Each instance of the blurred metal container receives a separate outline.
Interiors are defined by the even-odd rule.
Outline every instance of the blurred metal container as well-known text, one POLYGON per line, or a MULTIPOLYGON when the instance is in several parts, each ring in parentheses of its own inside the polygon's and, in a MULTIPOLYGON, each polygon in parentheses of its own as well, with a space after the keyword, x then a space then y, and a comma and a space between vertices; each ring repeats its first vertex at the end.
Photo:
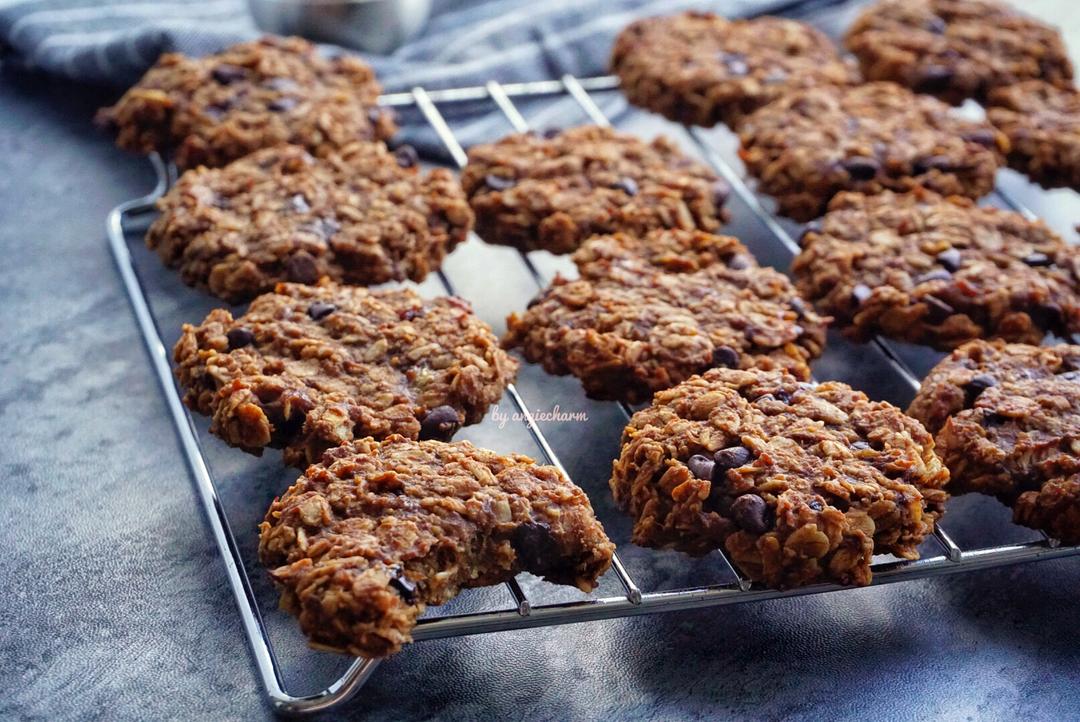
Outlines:
POLYGON ((279 35, 298 35, 318 41, 322 41, 382 54, 392 51, 423 28, 430 15, 432 0, 249 0, 249 6, 257 24, 262 29, 279 35))

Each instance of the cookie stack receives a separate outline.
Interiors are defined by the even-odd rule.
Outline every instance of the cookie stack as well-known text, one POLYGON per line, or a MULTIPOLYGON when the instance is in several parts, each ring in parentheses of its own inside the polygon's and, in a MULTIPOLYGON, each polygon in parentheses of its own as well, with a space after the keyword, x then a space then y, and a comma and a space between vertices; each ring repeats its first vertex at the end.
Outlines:
MULTIPOLYGON (((884 336, 955 352, 930 373, 908 412, 938 438, 911 429, 908 417, 890 422, 935 451, 952 475, 952 490, 991 493, 1014 507, 1015 520, 1071 543, 1080 539, 1080 443, 1074 441, 1077 424, 1077 350, 1073 345, 1037 346, 1046 337, 1068 338, 1080 332, 1080 252, 1037 220, 974 203, 993 189, 996 170, 1006 162, 1044 185, 1080 188, 1080 101, 1066 49, 1056 30, 1001 3, 983 0, 881 0, 866 9, 844 36, 859 72, 820 33, 798 23, 770 18, 731 21, 703 12, 634 22, 617 39, 611 63, 630 101, 680 122, 707 125, 723 122, 739 134, 741 158, 761 190, 775 197, 780 212, 807 224, 792 269, 798 292, 855 341, 884 336), (987 106, 986 122, 967 120, 949 107, 971 99, 987 106)), ((774 492, 746 502, 742 527, 728 488, 803 491, 799 472, 749 486, 743 479, 760 443, 760 429, 772 429, 781 419, 758 417, 759 396, 733 393, 764 381, 739 381, 729 372, 711 371, 655 398, 653 407, 632 420, 611 486, 635 519, 636 540, 698 552, 721 546, 754 577, 787 584, 831 574, 850 580, 859 576, 847 563, 861 546, 843 540, 847 530, 837 516, 829 550, 815 565, 804 564, 804 548, 790 548, 777 520, 810 517, 800 496, 782 505, 774 492), (753 419, 753 433, 737 430, 731 418, 753 419), (709 410, 690 403, 707 390, 709 410), (748 545, 747 525, 763 530, 748 545), (712 405, 740 410, 719 414, 712 405)), ((827 440, 826 464, 854 443, 850 434, 827 440)), ((790 408, 800 392, 773 380, 790 408)), ((831 401, 837 419, 851 420, 852 411, 831 401)), ((928 498, 939 498, 923 480, 914 484, 928 498)), ((833 503, 817 488, 817 506, 833 503)), ((768 456, 792 464, 777 449, 768 456)), ((885 448, 882 438, 863 452, 885 448)), ((830 526, 815 516, 816 532, 830 526)))
MULTIPOLYGON (((396 130, 392 116, 375 105, 380 89, 369 66, 350 56, 326 57, 299 38, 266 38, 199 59, 167 54, 117 104, 98 113, 125 149, 168 154, 185 172, 158 204, 161 214, 148 231, 147 243, 187 283, 231 303, 251 302, 244 313, 215 309, 199 325, 185 325, 174 350, 176 374, 189 407, 212 418, 210 430, 230 445, 258 455, 267 447, 282 448, 284 462, 307 470, 270 508, 261 527, 259 554, 313 645, 358 655, 385 656, 401 649, 427 604, 444 604, 464 588, 505 582, 523 570, 589 591, 610 566, 614 550, 584 493, 555 468, 450 440, 462 424, 478 423, 512 381, 519 366, 462 298, 424 299, 409 288, 369 290, 361 286, 425 278, 473 228, 474 216, 457 179, 443 168, 421 173, 416 153, 406 146, 392 152, 382 143, 396 130)), ((700 208, 714 223, 713 190, 706 183, 700 208)))

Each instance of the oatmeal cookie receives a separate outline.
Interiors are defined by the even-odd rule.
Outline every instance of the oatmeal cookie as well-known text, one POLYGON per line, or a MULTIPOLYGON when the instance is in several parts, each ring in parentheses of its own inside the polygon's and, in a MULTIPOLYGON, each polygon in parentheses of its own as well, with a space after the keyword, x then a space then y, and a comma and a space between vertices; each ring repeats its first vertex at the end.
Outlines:
POLYGON ((948 106, 930 96, 919 96, 894 83, 879 82, 853 87, 820 87, 792 92, 750 115, 740 127, 740 155, 750 173, 759 179, 759 189, 777 198, 780 212, 802 222, 822 215, 834 194, 846 190, 877 194, 885 190, 904 191, 919 185, 944 194, 978 198, 993 189, 995 174, 1008 148, 1007 138, 987 123, 967 121, 954 114, 948 106))
POLYGON ((661 136, 649 143, 607 128, 587 126, 567 130, 551 137, 531 133, 513 134, 495 143, 472 147, 461 181, 476 214, 477 231, 486 241, 514 246, 524 250, 544 249, 556 253, 570 253, 591 235, 621 231, 640 234, 656 228, 714 231, 727 218, 722 207, 731 188, 711 171, 681 154, 674 142, 661 136))
POLYGON ((947 350, 974 338, 997 337, 1012 341, 1037 343, 1047 331, 1060 335, 1080 331, 1080 250, 1066 243, 1040 221, 1032 221, 1015 212, 977 206, 968 199, 948 198, 920 190, 911 193, 868 196, 853 193, 837 196, 820 225, 806 231, 801 241, 803 249, 792 265, 798 289, 824 313, 829 313, 849 337, 863 341, 878 333, 947 350))
POLYGON ((300 146, 281 146, 261 150, 221 168, 200 168, 183 173, 178 183, 157 204, 162 213, 149 230, 147 242, 169 267, 178 268, 185 283, 205 289, 231 303, 246 301, 284 281, 315 283, 321 276, 352 284, 375 284, 393 280, 420 280, 439 267, 445 255, 466 238, 474 218, 454 175, 442 168, 422 174, 411 160, 393 155, 380 143, 355 143, 316 159, 300 146))
POLYGON ((259 149, 284 143, 300 145, 319 155, 359 140, 385 140, 397 130, 391 113, 375 106, 381 89, 370 67, 357 58, 345 55, 330 58, 321 56, 317 48, 301 38, 268 37, 235 45, 217 54, 195 59, 176 53, 164 54, 152 69, 113 106, 100 110, 97 119, 100 124, 116 132, 118 146, 134 152, 171 154, 179 167, 220 166, 259 149))
POLYGON ((802 380, 810 377, 808 362, 819 355, 824 345, 826 323, 797 294, 785 275, 758 266, 745 247, 734 238, 697 232, 660 230, 638 238, 622 234, 591 238, 573 255, 583 277, 575 282, 558 277, 521 315, 511 314, 503 346, 520 348, 528 361, 541 363, 548 373, 577 375, 590 397, 638 402, 648 400, 655 391, 670 387, 713 366, 786 369, 802 380))
POLYGON ((867 8, 846 33, 845 44, 859 60, 864 76, 870 80, 890 80, 957 104, 968 98, 983 100, 991 89, 1030 79, 1043 79, 1060 87, 1070 87, 1073 71, 1061 36, 1054 28, 1016 11, 1005 4, 988 0, 882 0, 867 8))
POLYGON ((232 445, 259 455, 264 447, 284 448, 284 462, 301 467, 316 462, 327 449, 357 438, 399 435, 412 438, 448 440, 462 424, 480 422, 488 406, 498 401, 517 371, 517 362, 502 351, 490 327, 475 317, 466 301, 453 297, 423 299, 410 289, 371 291, 324 282, 316 286, 280 283, 274 292, 257 297, 244 315, 235 319, 227 309, 214 309, 199 326, 185 325, 174 350, 177 377, 185 393, 184 400, 192 409, 212 417, 211 431, 232 445))
POLYGON ((1041 81, 1031 81, 996 89, 989 94, 987 116, 990 122, 1008 137, 1011 146, 1007 158, 1010 166, 1026 174, 1033 180, 1048 188, 1067 187, 1080 191, 1080 92, 1072 88, 1062 89, 1041 81))
POLYGON ((993 340, 976 340, 963 344, 935 366, 923 380, 919 391, 908 409, 908 414, 921 421, 930 432, 937 434, 950 417, 970 407, 985 389, 1000 382, 1035 381, 1052 379, 1059 375, 1080 371, 1080 346, 1068 345, 1039 346, 993 340))
POLYGON ((1080 543, 1080 345, 1060 345, 1044 347, 996 342, 974 341, 957 349, 928 375, 908 412, 937 430, 937 451, 952 474, 952 487, 957 493, 976 492, 993 495, 1013 507, 1015 521, 1044 531, 1066 543, 1080 543))
POLYGON ((722 122, 732 126, 743 116, 791 90, 822 84, 850 84, 858 81, 854 69, 840 58, 835 46, 823 33, 797 20, 775 17, 730 20, 708 12, 688 12, 676 15, 643 19, 630 24, 616 39, 611 64, 614 73, 619 76, 621 88, 631 102, 677 122, 707 126, 722 122))
POLYGON ((782 371, 714 369, 656 395, 651 406, 635 414, 623 433, 621 455, 614 465, 610 484, 616 501, 634 520, 633 542, 644 546, 676 549, 697 555, 721 548, 744 574, 771 587, 786 588, 821 582, 860 585, 870 584, 872 555, 889 553, 907 559, 919 558, 917 549, 943 512, 949 474, 934 453, 933 437, 916 421, 887 403, 870 401, 864 394, 838 382, 809 385, 782 371))
POLYGON ((260 527, 259 556, 282 591, 282 606, 296 616, 313 646, 368 657, 384 657, 400 650, 426 606, 444 604, 466 588, 497 584, 525 571, 590 592, 610 565, 614 550, 584 493, 552 466, 541 466, 522 455, 503 456, 465 442, 413 441, 394 435, 381 442, 366 438, 330 450, 272 505, 260 527))

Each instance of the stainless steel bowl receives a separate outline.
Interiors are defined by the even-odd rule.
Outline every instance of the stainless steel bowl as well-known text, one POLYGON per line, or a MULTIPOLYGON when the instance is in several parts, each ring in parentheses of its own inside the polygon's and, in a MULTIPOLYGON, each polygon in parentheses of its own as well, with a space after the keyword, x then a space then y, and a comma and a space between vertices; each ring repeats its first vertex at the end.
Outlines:
POLYGON ((392 51, 423 28, 429 17, 432 4, 431 0, 249 0, 249 6, 256 23, 262 29, 279 35, 296 35, 381 54, 392 51))

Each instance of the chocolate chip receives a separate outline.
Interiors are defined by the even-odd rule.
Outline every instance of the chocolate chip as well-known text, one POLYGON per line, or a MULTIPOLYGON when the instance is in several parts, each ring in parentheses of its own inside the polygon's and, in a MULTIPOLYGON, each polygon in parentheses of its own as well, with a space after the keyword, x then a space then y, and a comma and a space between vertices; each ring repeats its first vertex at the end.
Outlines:
POLYGON ((410 308, 404 310, 399 313, 399 319, 406 321, 411 321, 417 318, 422 318, 425 314, 424 308, 410 308))
POLYGON ((787 391, 780 389, 782 390, 777 390, 772 393, 773 398, 785 404, 790 404, 791 400, 791 395, 787 391))
POLYGON ((398 165, 403 168, 408 168, 416 166, 419 162, 419 156, 416 149, 409 145, 402 145, 394 151, 394 156, 398 165))
POLYGON ((1053 265, 1053 259, 1045 253, 1035 252, 1024 257, 1023 261, 1026 265, 1034 267, 1041 267, 1053 265))
POLYGON ((745 465, 751 461, 753 456, 749 449, 741 446, 734 446, 718 450, 713 456, 714 470, 714 474, 723 477, 723 473, 730 469, 738 468, 745 465))
POLYGON ((285 262, 285 269, 287 277, 290 281, 298 283, 309 284, 315 283, 319 277, 319 273, 317 264, 315 260, 311 255, 304 251, 299 251, 288 258, 285 262))
POLYGON ((542 575, 556 569, 562 556, 561 549, 550 528, 544 524, 533 522, 529 522, 516 527, 511 534, 510 543, 516 554, 518 561, 523 569, 535 574, 542 575))
POLYGON ((1028 312, 1036 324, 1043 328, 1053 328, 1061 325, 1063 321, 1064 317, 1063 311, 1060 305, 1052 302, 1045 302, 1036 306, 1028 312))
POLYGON ((738 253, 732 256, 727 260, 726 265, 729 269, 736 270, 745 270, 754 266, 755 264, 754 259, 746 254, 738 253))
POLYGON ((991 376, 987 374, 978 374, 973 377, 963 386, 965 397, 965 407, 969 408, 973 405, 980 394, 988 388, 996 385, 996 380, 991 376))
POLYGON ((291 211, 298 213, 308 213, 311 209, 305 197, 301 194, 296 194, 289 198, 289 207, 291 211))
POLYGON ((512 178, 507 178, 493 174, 487 174, 484 180, 485 185, 494 190, 499 191, 508 189, 516 185, 516 180, 512 178))
POLYGON ((932 323, 940 323, 956 312, 952 306, 932 295, 926 295, 922 299, 927 308, 927 318, 932 323))
POLYGON ((918 285, 934 281, 946 281, 951 280, 952 275, 947 269, 934 269, 913 279, 913 284, 918 285))
POLYGON ((721 53, 721 60, 730 74, 736 77, 742 77, 749 74, 749 67, 743 55, 738 53, 721 53))
POLYGON ((444 441, 449 441, 461 426, 461 421, 457 411, 452 406, 444 405, 430 410, 422 421, 419 436, 421 440, 434 439, 444 441))
POLYGON ((733 348, 729 346, 720 346, 713 350, 712 359, 714 366, 720 366, 730 368, 737 368, 739 365, 739 353, 733 348))
POLYGON ((979 128, 963 133, 962 137, 966 140, 988 148, 994 148, 997 144, 997 137, 995 131, 988 128, 979 128))
POLYGON ((215 67, 211 73, 212 77, 220 84, 227 85, 246 77, 246 72, 244 68, 229 64, 222 64, 215 67))
POLYGON ((556 137, 561 133, 561 129, 553 127, 544 129, 541 133, 541 136, 545 139, 552 139, 556 137))
POLYGON ((873 179, 880 169, 880 163, 874 158, 862 156, 856 156, 843 160, 841 165, 847 172, 853 180, 860 181, 867 181, 873 179))
POLYGON ((819 512, 823 511, 824 506, 820 500, 816 499, 812 499, 807 505, 810 509, 814 511, 819 512))
POLYGON ((622 177, 613 186, 613 188, 621 190, 631 196, 635 196, 639 190, 637 182, 633 178, 627 177, 622 177))
POLYGON ((803 319, 807 316, 808 310, 806 303, 799 297, 793 297, 788 302, 790 307, 796 314, 797 318, 803 319))
POLYGON ((308 308, 307 313, 310 318, 314 320, 321 320, 337 310, 337 306, 333 304, 319 301, 315 301, 308 308))
POLYGON ((852 297, 856 304, 860 306, 868 301, 872 294, 872 290, 864 284, 856 284, 852 290, 852 297))
POLYGON ((725 181, 718 179, 712 183, 711 189, 713 202, 716 208, 722 207, 726 202, 730 195, 731 189, 730 185, 725 181))
POLYGON ((1001 426, 1008 422, 1009 418, 996 412, 988 412, 980 417, 980 422, 983 427, 989 428, 1001 426))
POLYGON ((924 174, 934 170, 948 171, 952 169, 953 162, 950 158, 940 155, 935 155, 916 159, 913 165, 913 170, 915 174, 924 174))
POLYGON ((207 106, 204 112, 212 119, 216 121, 222 119, 231 107, 231 103, 223 102, 207 106))
POLYGON ((294 108, 300 103, 295 97, 285 96, 284 97, 276 98, 268 103, 267 108, 273 112, 284 112, 294 108))
POLYGON ((255 339, 253 332, 245 327, 236 327, 229 330, 226 335, 228 341, 229 349, 233 350, 245 347, 253 343, 255 339))
POLYGON ((925 26, 928 31, 935 34, 942 34, 946 31, 947 25, 943 19, 937 16, 931 16, 926 22, 925 26))
POLYGON ((1074 370, 1059 374, 1059 378, 1071 381, 1075 381, 1080 380, 1080 371, 1074 370))
POLYGON ((715 464, 713 460, 701 454, 695 454, 688 459, 687 466, 693 476, 702 480, 712 480, 715 464))
POLYGON ((923 68, 920 72, 915 84, 916 92, 932 93, 944 91, 948 88, 954 76, 953 71, 946 67, 938 65, 933 65, 923 68))
POLYGON ((737 526, 746 531, 755 534, 762 534, 768 530, 770 513, 767 504, 763 498, 754 494, 745 494, 735 499, 731 506, 732 519, 737 526))
POLYGON ((962 263, 960 252, 954 248, 950 248, 936 255, 936 261, 946 269, 951 272, 957 271, 960 267, 962 263))
POLYGON ((870 444, 865 441, 861 440, 857 440, 850 445, 852 449, 861 451, 871 449, 870 444))
POLYGON ((389 582, 389 586, 397 592, 407 604, 415 604, 417 600, 416 592, 417 588, 415 583, 404 576, 400 569, 396 568, 391 571, 391 576, 389 582))

